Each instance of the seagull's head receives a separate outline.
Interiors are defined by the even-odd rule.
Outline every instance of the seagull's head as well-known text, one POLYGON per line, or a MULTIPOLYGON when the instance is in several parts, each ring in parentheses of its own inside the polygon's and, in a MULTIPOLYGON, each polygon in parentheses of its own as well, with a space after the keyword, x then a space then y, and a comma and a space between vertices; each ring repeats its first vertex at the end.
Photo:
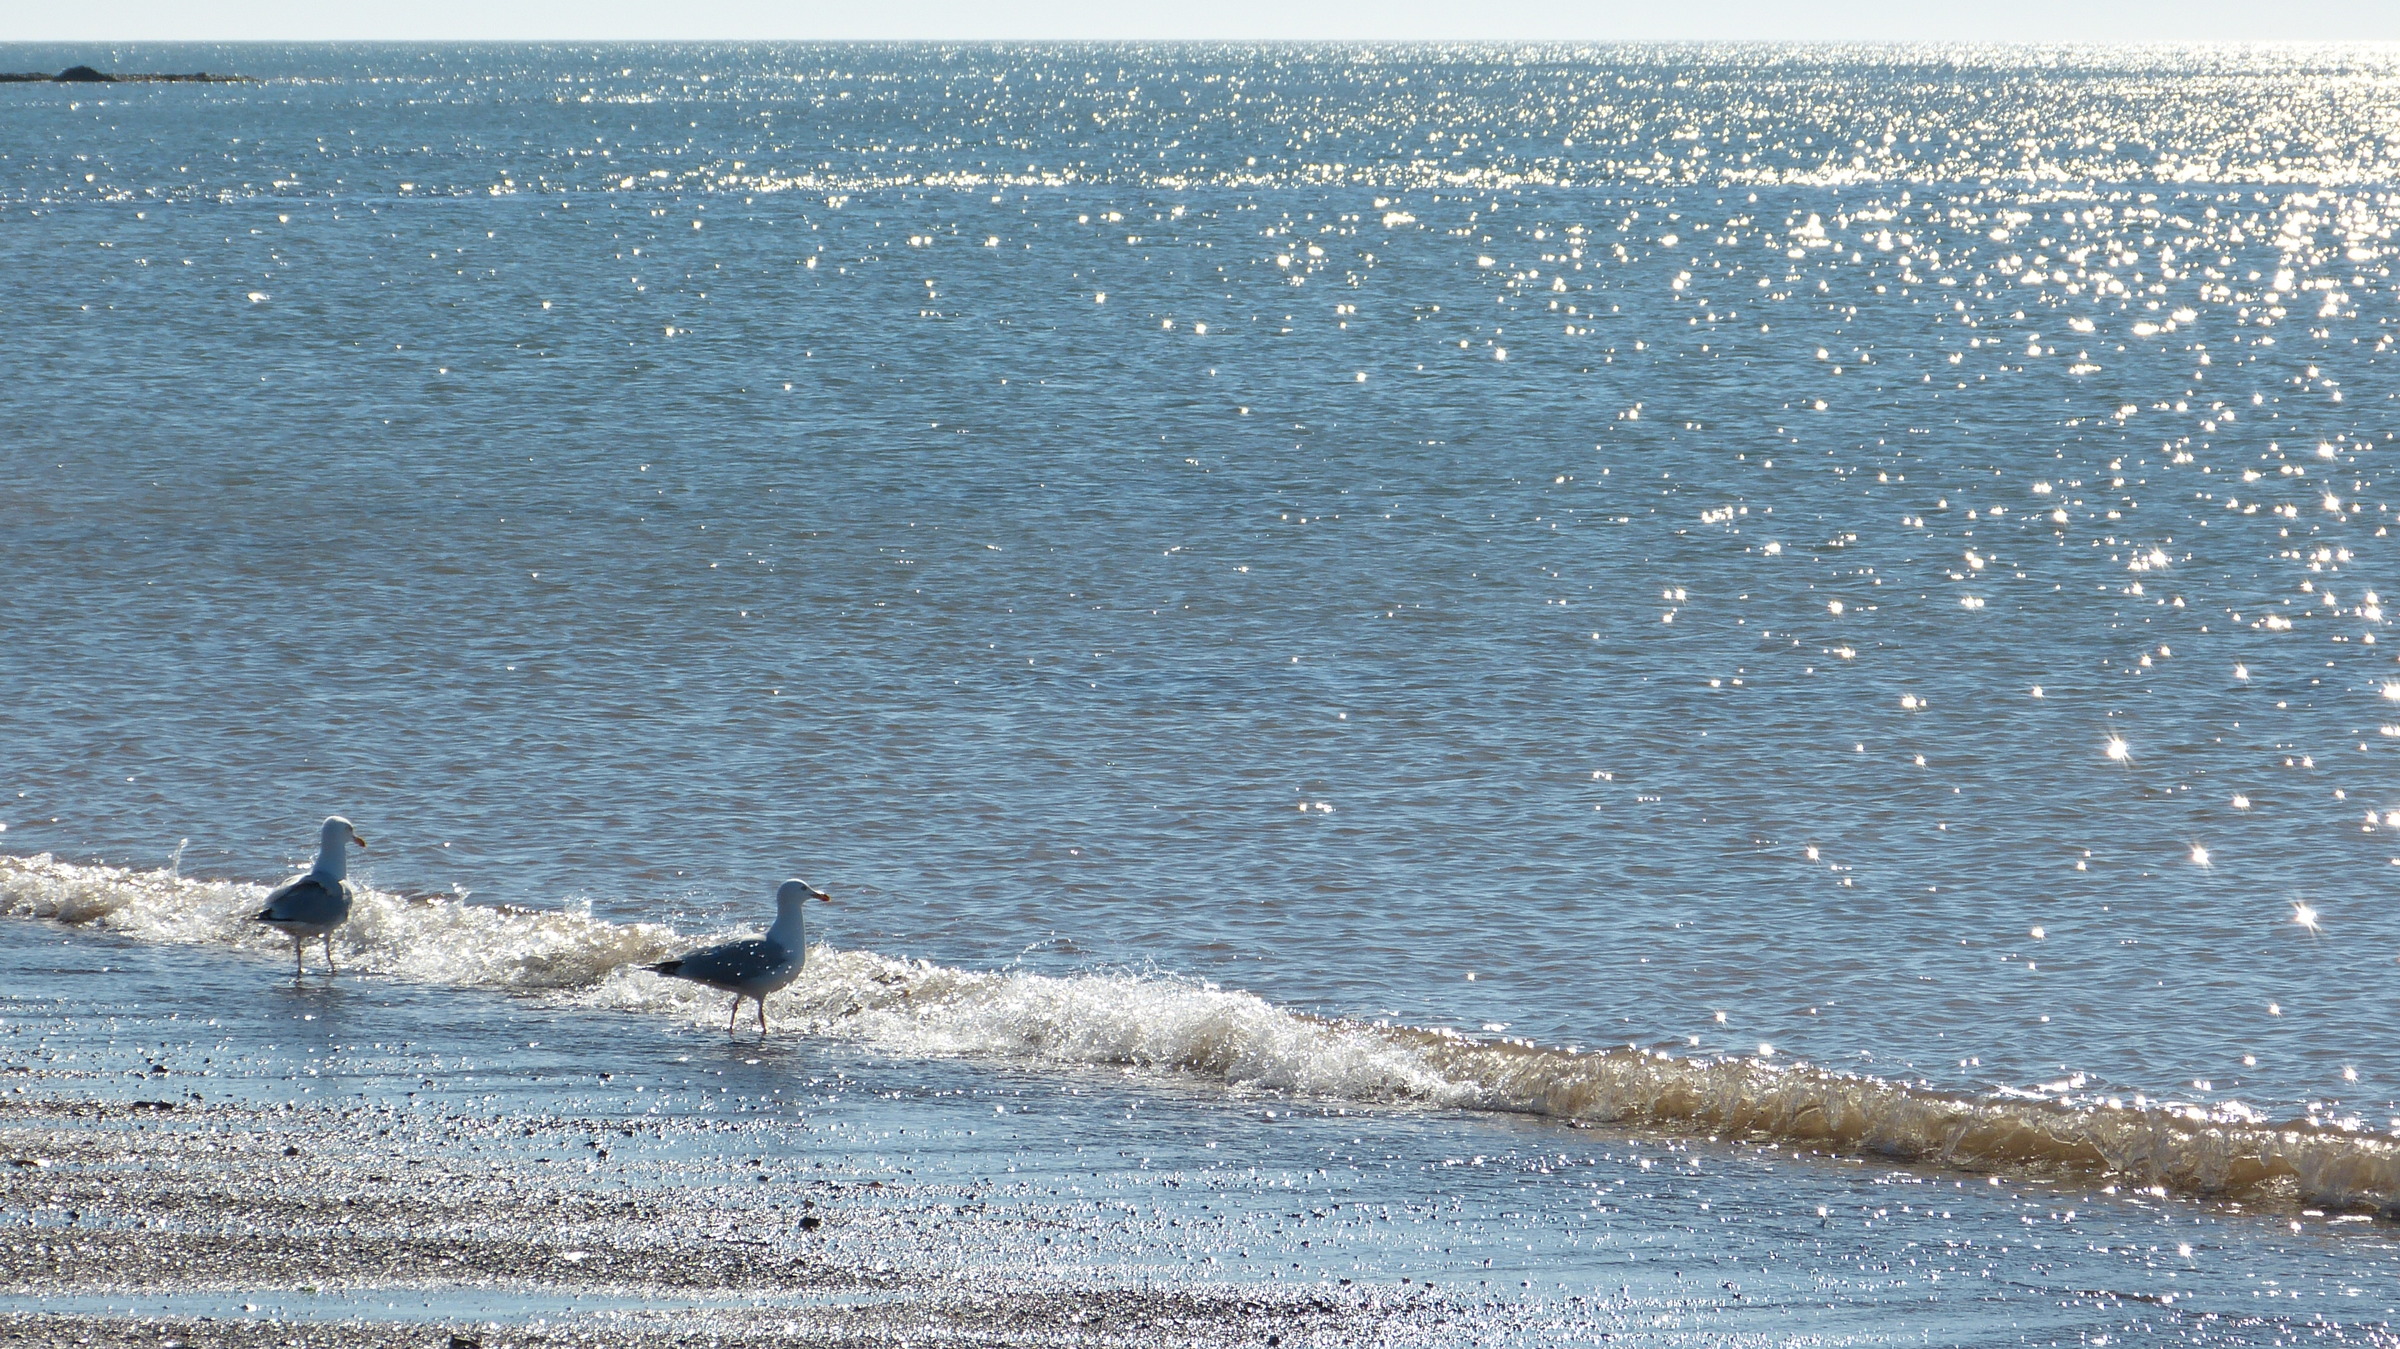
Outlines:
POLYGON ((815 889, 800 879, 791 879, 783 883, 778 889, 776 897, 780 909, 798 905, 809 899, 830 902, 830 896, 826 893, 815 889))
POLYGON ((332 816, 325 819, 321 833, 322 847, 329 851, 337 851, 351 844, 365 850, 367 841, 357 834, 350 821, 340 816, 332 816))

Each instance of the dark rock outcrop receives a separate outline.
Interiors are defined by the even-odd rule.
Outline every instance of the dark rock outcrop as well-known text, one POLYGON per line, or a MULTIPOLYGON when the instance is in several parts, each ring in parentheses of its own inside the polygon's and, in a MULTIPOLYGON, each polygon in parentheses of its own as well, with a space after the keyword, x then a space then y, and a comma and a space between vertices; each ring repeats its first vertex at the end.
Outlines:
POLYGON ((253 82, 250 77, 203 72, 185 73, 141 73, 112 75, 84 65, 77 65, 55 74, 39 72, 0 72, 0 84, 17 83, 244 83, 253 82))

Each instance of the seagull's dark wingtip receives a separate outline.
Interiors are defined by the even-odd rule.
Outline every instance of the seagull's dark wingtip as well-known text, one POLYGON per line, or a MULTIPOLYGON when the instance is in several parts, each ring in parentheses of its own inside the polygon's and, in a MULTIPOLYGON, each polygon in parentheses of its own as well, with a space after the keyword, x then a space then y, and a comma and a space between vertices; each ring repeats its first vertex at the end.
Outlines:
POLYGON ((661 975, 673 977, 679 975, 684 962, 678 959, 653 964, 646 967, 650 971, 661 975))

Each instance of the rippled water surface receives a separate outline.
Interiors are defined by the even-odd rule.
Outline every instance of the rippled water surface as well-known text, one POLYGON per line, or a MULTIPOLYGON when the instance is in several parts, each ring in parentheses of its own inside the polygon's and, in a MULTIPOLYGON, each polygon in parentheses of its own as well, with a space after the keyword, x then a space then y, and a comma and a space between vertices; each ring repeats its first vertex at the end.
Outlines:
MULTIPOLYGON (((0 87, 0 262, 14 282, 0 405, 0 841, 11 908, 168 941, 238 942, 239 890, 192 901, 168 875, 260 883, 305 860, 317 816, 341 810, 375 843, 358 872, 394 907, 358 936, 360 963, 406 979, 538 990, 594 1016, 688 1007, 616 963, 761 916, 772 883, 796 871, 836 893, 819 937, 948 1000, 854 1035, 874 1051, 1144 1064, 1240 1085, 1616 1119, 1623 1097, 1407 1039, 1326 1046, 1295 1012, 1561 1049, 1666 1049, 1734 1095, 1793 1062, 2077 1121, 2324 1135, 2354 1170, 2282 1201, 2391 1203, 2400 1112, 2400 674, 2391 637, 2394 172, 2400 64, 2373 50, 828 48, 129 48, 107 65, 252 73, 238 86, 0 87), (586 928, 412 924, 425 896, 463 893, 586 928)), ((871 968, 830 958, 796 1016, 833 1031, 871 968)), ((1830 1182, 1767 1168, 1751 1193, 1768 1209, 1830 1182)), ((53 69, 90 54, 15 46, 0 66, 53 69)))

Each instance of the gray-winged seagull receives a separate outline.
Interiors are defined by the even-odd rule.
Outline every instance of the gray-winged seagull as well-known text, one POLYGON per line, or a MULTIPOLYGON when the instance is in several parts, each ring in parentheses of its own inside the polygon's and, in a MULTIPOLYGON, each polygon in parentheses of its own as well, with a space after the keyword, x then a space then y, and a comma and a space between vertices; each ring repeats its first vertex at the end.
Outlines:
POLYGON ((335 969, 329 934, 349 919, 354 894, 346 877, 346 853, 348 845, 368 846, 345 817, 328 817, 322 825, 320 850, 311 871, 273 891, 256 918, 294 939, 296 978, 304 973, 304 945, 311 938, 323 938, 329 972, 335 969))
POLYGON ((646 967, 657 974, 689 980, 735 994, 728 1022, 728 1034, 733 1033, 742 1000, 756 1000, 762 1039, 768 1032, 763 999, 793 983, 802 971, 806 955, 804 906, 808 899, 830 901, 830 896, 797 879, 784 881, 776 893, 778 916, 763 938, 727 943, 646 967))

